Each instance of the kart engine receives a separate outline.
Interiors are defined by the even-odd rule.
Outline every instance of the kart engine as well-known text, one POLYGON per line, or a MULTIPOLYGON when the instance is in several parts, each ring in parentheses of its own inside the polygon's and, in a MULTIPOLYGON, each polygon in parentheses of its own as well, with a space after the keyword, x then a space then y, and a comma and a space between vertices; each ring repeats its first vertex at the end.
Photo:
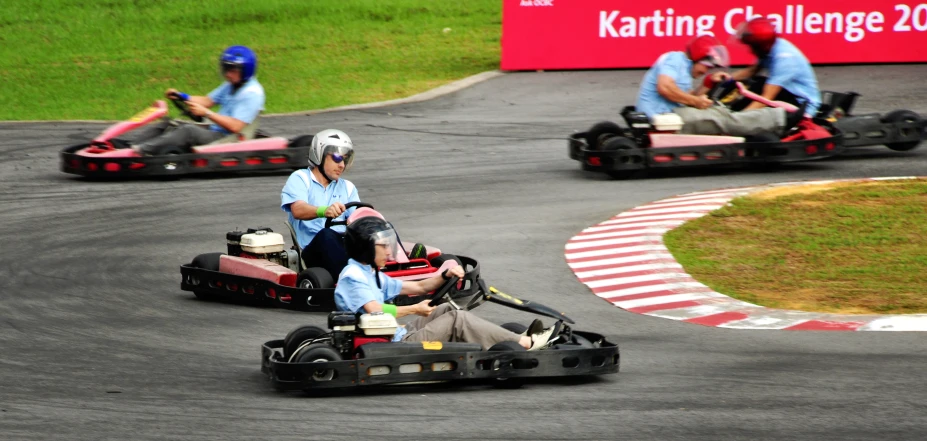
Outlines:
POLYGON ((286 250, 283 236, 266 227, 260 227, 255 229, 248 228, 247 232, 235 231, 227 232, 227 251, 228 255, 247 258, 264 259, 298 272, 299 268, 299 255, 297 251, 292 249, 286 250))

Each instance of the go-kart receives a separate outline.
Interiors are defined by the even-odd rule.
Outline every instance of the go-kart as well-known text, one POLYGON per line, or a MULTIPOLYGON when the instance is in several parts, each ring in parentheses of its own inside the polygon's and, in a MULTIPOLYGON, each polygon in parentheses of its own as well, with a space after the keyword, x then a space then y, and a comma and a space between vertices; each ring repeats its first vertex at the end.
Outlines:
MULTIPOLYGON (((907 151, 916 148, 923 140, 927 139, 927 119, 912 110, 894 110, 883 115, 876 113, 853 115, 852 110, 860 94, 850 91, 846 92, 822 91, 821 104, 814 118, 828 121, 843 134, 842 142, 845 147, 856 147, 878 145, 884 145, 894 151, 907 151)), ((730 85, 721 85, 715 93, 716 97, 722 102, 728 103, 734 108, 743 108, 750 98, 743 97, 739 89, 730 85)), ((759 80, 748 88, 755 91, 766 81, 761 76, 759 80)))
MULTIPOLYGON (((391 342, 398 325, 394 317, 383 313, 361 314, 346 312, 332 312, 328 318, 328 330, 313 326, 301 326, 289 332, 283 340, 268 341, 262 345, 262 369, 278 390, 302 390, 308 393, 323 389, 434 381, 485 380, 501 387, 519 387, 527 377, 587 376, 618 373, 620 360, 619 347, 600 334, 574 330, 569 326, 575 322, 562 313, 543 305, 511 296, 487 287, 483 279, 477 279, 478 292, 462 307, 454 302, 452 293, 459 281, 453 276, 432 294, 430 305, 448 300, 457 310, 470 310, 487 301, 524 311, 556 319, 555 332, 548 344, 541 350, 528 352, 516 342, 500 342, 484 351, 479 344, 462 342, 391 342)), ((521 323, 506 323, 503 327, 518 334, 528 329, 521 323)))
MULTIPOLYGON (((266 227, 226 233, 227 253, 207 253, 198 255, 188 264, 181 265, 181 290, 193 292, 198 299, 272 306, 304 311, 331 311, 335 309, 334 296, 335 280, 325 268, 307 267, 301 257, 295 232, 287 222, 293 245, 287 250, 282 235, 266 227)), ((478 262, 472 258, 443 253, 437 248, 425 246, 426 258, 409 258, 409 251, 399 241, 401 250, 393 261, 388 261, 381 271, 391 277, 402 280, 418 280, 431 277, 455 266, 463 266, 466 273, 455 295, 462 296, 472 295, 476 288, 475 282, 480 270, 478 262)), ((344 222, 327 218, 325 228, 349 224, 364 216, 383 216, 369 204, 358 202, 345 203, 346 209, 357 208, 344 222)), ((415 303, 421 300, 413 296, 402 295, 392 300, 397 306, 415 303)))
MULTIPOLYGON (((825 120, 805 118, 783 138, 769 132, 748 137, 681 134, 677 133, 682 126, 682 120, 675 114, 656 115, 653 121, 645 114, 637 111, 634 106, 627 106, 620 112, 628 128, 626 129, 613 122, 599 122, 588 130, 570 135, 568 146, 569 157, 580 162, 583 170, 604 172, 616 179, 643 177, 649 169, 723 165, 728 164, 753 164, 764 165, 822 159, 842 152, 841 132, 825 120)), ((794 111, 798 108, 786 102, 768 100, 746 89, 742 83, 733 82, 742 95, 770 106, 794 111)))
MULTIPOLYGON (((151 176, 177 176, 200 173, 215 172, 265 171, 297 168, 306 166, 312 135, 303 135, 290 139, 270 136, 257 129, 257 120, 239 133, 224 137, 210 144, 190 147, 178 146, 168 147, 151 156, 142 155, 132 149, 127 141, 118 137, 166 117, 168 113, 167 103, 159 99, 155 104, 125 121, 114 124, 88 143, 84 143, 68 147, 61 151, 61 171, 93 178, 121 178, 151 176)), ((191 113, 183 97, 177 96, 170 100, 185 116, 200 124, 209 123, 206 119, 191 113)), ((189 122, 177 120, 170 124, 189 124, 189 122)))

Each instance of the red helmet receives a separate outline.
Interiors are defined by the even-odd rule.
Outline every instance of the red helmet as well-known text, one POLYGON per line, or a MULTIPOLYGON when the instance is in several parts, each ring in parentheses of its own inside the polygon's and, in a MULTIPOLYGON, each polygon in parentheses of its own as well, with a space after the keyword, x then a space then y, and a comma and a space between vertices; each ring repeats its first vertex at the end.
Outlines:
POLYGON ((765 18, 760 17, 749 21, 741 25, 736 36, 741 42, 749 46, 758 54, 768 54, 770 51, 778 36, 775 27, 771 21, 765 18))
POLYGON ((712 67, 728 68, 729 64, 729 56, 725 46, 712 36, 705 35, 696 38, 687 45, 686 52, 689 58, 694 62, 700 63, 712 67))

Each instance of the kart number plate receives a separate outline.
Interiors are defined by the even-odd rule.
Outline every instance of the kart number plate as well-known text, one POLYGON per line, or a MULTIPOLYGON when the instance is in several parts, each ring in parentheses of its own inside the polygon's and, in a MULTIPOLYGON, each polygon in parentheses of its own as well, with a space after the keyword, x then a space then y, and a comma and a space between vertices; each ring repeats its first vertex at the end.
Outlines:
POLYGON ((160 111, 160 109, 156 107, 148 107, 148 108, 140 112, 129 119, 129 121, 138 123, 143 121, 148 118, 152 115, 160 111))
POLYGON ((422 341, 423 349, 428 350, 441 350, 443 346, 441 341, 425 341, 423 343, 422 341))

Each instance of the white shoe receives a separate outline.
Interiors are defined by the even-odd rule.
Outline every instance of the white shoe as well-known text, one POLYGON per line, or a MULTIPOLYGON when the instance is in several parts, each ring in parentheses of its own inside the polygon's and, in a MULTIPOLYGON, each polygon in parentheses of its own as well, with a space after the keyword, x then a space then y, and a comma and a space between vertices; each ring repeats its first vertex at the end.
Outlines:
POLYGON ((524 332, 519 335, 526 336, 530 336, 542 332, 544 328, 543 322, 539 319, 534 319, 524 332))
POLYGON ((538 333, 531 335, 531 347, 527 350, 532 351, 544 349, 547 346, 551 339, 558 330, 559 326, 556 324, 538 333))

